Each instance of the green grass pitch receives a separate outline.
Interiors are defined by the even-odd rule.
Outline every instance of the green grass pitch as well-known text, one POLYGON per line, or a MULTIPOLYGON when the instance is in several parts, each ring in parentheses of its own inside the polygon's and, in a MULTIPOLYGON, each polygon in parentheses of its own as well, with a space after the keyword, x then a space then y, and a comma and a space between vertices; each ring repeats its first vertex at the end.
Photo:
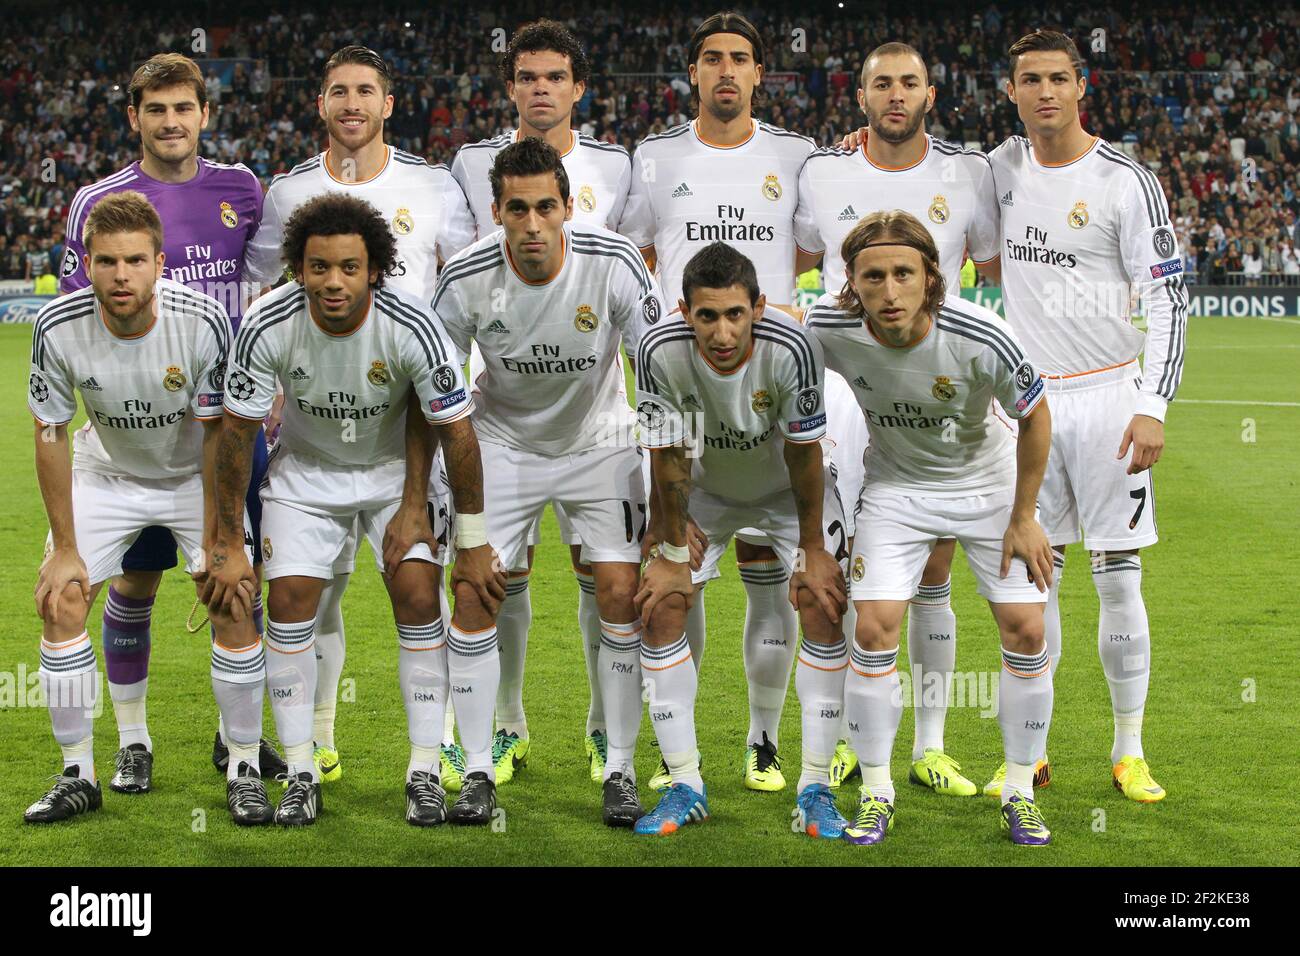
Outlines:
MULTIPOLYGON (((744 593, 733 566, 707 590, 709 632, 696 715, 713 818, 666 840, 643 839, 604 829, 599 820, 599 788, 587 778, 581 745, 587 693, 575 616, 576 588, 549 512, 532 582, 534 617, 525 694, 533 746, 530 762, 500 793, 505 827, 501 830, 412 829, 403 821, 406 731, 397 688, 395 636, 378 576, 362 555, 344 606, 349 639, 345 679, 355 680, 355 701, 339 704, 336 730, 346 776, 324 788, 324 816, 308 831, 236 830, 226 814, 222 781, 208 762, 217 713, 210 689, 206 635, 187 636, 183 626, 194 592, 181 572, 168 574, 155 610, 149 717, 157 757, 154 794, 131 798, 107 791, 116 736, 110 705, 97 723, 97 763, 105 788, 105 808, 91 817, 42 828, 24 826, 20 814, 46 787, 59 762, 47 714, 14 694, 14 681, 38 668, 39 623, 30 599, 47 527, 32 466, 32 429, 23 394, 31 326, 0 327, 0 459, 9 462, 0 520, 0 863, 11 865, 588 864, 1267 865, 1300 859, 1300 832, 1294 827, 1295 743, 1300 737, 1300 658, 1292 552, 1300 533, 1296 472, 1300 461, 1300 320, 1198 319, 1191 322, 1183 389, 1170 415, 1166 452, 1156 476, 1160 544, 1143 556, 1155 662, 1145 728, 1147 755, 1169 797, 1160 805, 1127 803, 1110 785, 1110 703, 1095 649, 1097 610, 1085 551, 1070 549, 1062 594, 1065 637, 1049 751, 1055 779, 1040 797, 1056 843, 1042 852, 1012 848, 1000 834, 994 801, 945 798, 906 783, 912 717, 905 713, 894 760, 899 812, 887 844, 871 850, 815 841, 791 831, 791 811, 799 760, 798 705, 791 687, 780 737, 790 787, 778 794, 750 793, 739 778, 748 710, 740 653, 744 593)), ((996 628, 962 560, 954 572, 959 670, 997 676, 996 628)), ((947 748, 981 786, 1002 758, 998 726, 975 707, 952 708, 947 721, 947 748)), ((638 759, 642 781, 652 771, 647 725, 638 759)), ((846 812, 855 800, 855 784, 840 795, 846 812)), ((90 626, 98 647, 99 607, 90 626)))

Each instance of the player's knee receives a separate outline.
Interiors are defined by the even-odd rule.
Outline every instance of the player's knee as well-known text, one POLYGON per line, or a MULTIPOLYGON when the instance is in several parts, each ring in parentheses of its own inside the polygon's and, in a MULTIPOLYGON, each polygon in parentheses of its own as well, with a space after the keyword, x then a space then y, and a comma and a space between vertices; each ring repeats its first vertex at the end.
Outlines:
POLYGON ((277 587, 274 581, 268 594, 267 607, 271 619, 278 622, 291 622, 313 620, 317 609, 317 603, 306 590, 284 585, 277 587))
POLYGON ((61 638, 75 637, 84 630, 90 607, 84 596, 79 584, 73 583, 66 586, 57 603, 57 608, 53 599, 47 599, 41 619, 52 634, 61 638))
POLYGON ((439 618, 438 591, 434 586, 426 589, 408 589, 400 595, 394 596, 393 605, 395 617, 400 624, 424 624, 439 618))
POLYGON ((891 650, 898 646, 899 636, 898 627, 888 628, 885 623, 869 615, 859 614, 856 627, 855 640, 858 646, 864 650, 871 651, 891 650))
MULTIPOLYGON (((638 588, 638 583, 635 570, 625 574, 619 574, 597 584, 597 601, 601 608, 615 608, 630 612, 633 605, 633 600, 638 588)), ((683 604, 684 610, 684 599, 679 595, 675 595, 683 604)))
POLYGON ((1006 650, 1019 654, 1036 654, 1041 652, 1045 646, 1045 629, 1043 616, 1039 614, 1026 616, 1004 624, 1002 628, 1002 645, 1006 650))

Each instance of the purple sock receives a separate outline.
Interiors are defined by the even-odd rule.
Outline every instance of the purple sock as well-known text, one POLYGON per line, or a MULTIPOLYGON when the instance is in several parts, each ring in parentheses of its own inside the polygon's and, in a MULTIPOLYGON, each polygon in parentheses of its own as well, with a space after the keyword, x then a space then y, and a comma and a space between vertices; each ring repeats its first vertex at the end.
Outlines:
POLYGON ((264 620, 262 596, 260 592, 254 595, 252 602, 252 609, 254 626, 259 636, 264 636, 264 620))
POLYGON ((103 642, 105 667, 110 685, 134 685, 147 678, 151 646, 151 615, 154 597, 139 599, 122 596, 110 584, 103 615, 103 642))

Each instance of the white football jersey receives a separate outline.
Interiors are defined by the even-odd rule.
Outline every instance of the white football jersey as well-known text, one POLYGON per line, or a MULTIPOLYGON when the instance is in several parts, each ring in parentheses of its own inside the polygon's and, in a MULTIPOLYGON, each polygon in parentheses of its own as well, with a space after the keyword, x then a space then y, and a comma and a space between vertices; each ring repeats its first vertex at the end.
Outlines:
POLYGON ((865 458, 866 484, 938 497, 963 497, 1007 490, 1015 482, 1015 439, 993 414, 991 404, 995 397, 1011 417, 1020 418, 1031 412, 1044 397, 1044 383, 1007 325, 993 312, 954 295, 946 297, 923 340, 909 348, 894 348, 879 342, 862 319, 836 309, 836 297, 827 293, 809 310, 806 319, 810 333, 820 341, 829 366, 848 379, 868 422, 871 438, 865 458))
POLYGON ((1132 364, 1132 376, 1142 375, 1137 412, 1163 420, 1181 379, 1185 348, 1187 301, 1181 255, 1169 218, 1167 202, 1158 180, 1150 171, 1098 138, 1080 158, 1062 165, 1044 165, 1035 158, 1028 138, 1014 135, 991 153, 1001 206, 1004 243, 1001 258, 1004 310, 1013 329, 1049 381, 1132 364), (1140 293, 1148 322, 1145 334, 1132 324, 1132 296, 1140 293), (1140 370, 1135 360, 1145 347, 1145 368, 1140 370))
POLYGON ((916 164, 901 168, 879 167, 867 157, 865 141, 857 150, 820 149, 809 156, 800 175, 796 216, 796 238, 800 247, 811 252, 826 251, 823 263, 823 286, 837 293, 846 281, 845 266, 840 251, 843 241, 859 221, 875 211, 900 209, 916 217, 928 228, 938 247, 941 268, 950 292, 960 289, 960 272, 967 251, 980 264, 998 257, 1001 238, 997 198, 990 161, 985 154, 926 136, 926 152, 916 164))
POLYGON ((869 432, 864 414, 851 387, 845 378, 837 372, 826 369, 824 393, 827 414, 827 430, 825 444, 829 445, 828 456, 836 471, 843 507, 850 512, 855 507, 864 477, 864 455, 869 442, 869 432))
MULTIPOLYGON (((573 221, 582 225, 616 230, 623 213, 631 181, 631 162, 625 147, 602 142, 575 130, 572 134, 572 146, 561 155, 574 202, 573 221)), ((493 198, 489 173, 496 157, 504 148, 518 140, 519 130, 508 130, 495 137, 461 147, 452 161, 451 172, 467 197, 470 210, 477 227, 477 238, 483 238, 502 227, 494 223, 491 210, 493 198)), ((444 252, 448 257, 473 241, 473 233, 461 246, 444 252)))
POLYGON ((231 414, 260 421, 270 412, 278 380, 285 396, 278 444, 293 452, 310 455, 336 465, 362 467, 405 458, 404 430, 409 388, 413 383, 427 421, 441 425, 469 415, 473 408, 455 351, 439 321, 424 303, 386 286, 372 291, 368 315, 357 329, 343 336, 321 328, 310 315, 306 292, 296 283, 287 283, 254 302, 233 344, 225 403, 231 414))
POLYGON ((767 307, 760 321, 754 323, 752 350, 740 367, 724 373, 716 369, 698 347, 695 335, 679 312, 643 336, 635 361, 640 443, 650 450, 689 443, 693 448, 692 482, 695 486, 725 500, 749 504, 791 487, 784 455, 784 441, 819 442, 826 432, 822 350, 797 322, 776 307, 767 307))
POLYGON ((516 272, 502 231, 479 240, 446 263, 432 304, 463 357, 476 342, 485 366, 472 382, 478 405, 474 420, 479 439, 548 456, 582 452, 630 433, 634 417, 621 390, 620 338, 632 355, 644 325, 654 325, 666 312, 657 287, 636 247, 628 239, 606 230, 566 222, 563 227, 563 263, 555 277, 543 283, 529 283, 516 272))
POLYGON ((389 145, 387 163, 377 175, 360 183, 336 179, 327 168, 324 152, 274 178, 266 194, 261 224, 246 250, 246 269, 259 281, 270 285, 279 279, 286 265, 281 253, 285 224, 302 203, 328 192, 340 192, 366 200, 381 213, 395 237, 399 259, 384 283, 427 303, 432 296, 437 276, 439 247, 446 258, 473 239, 474 229, 467 202, 445 164, 430 165, 424 159, 389 145))
POLYGON ((119 338, 108 329, 91 286, 50 301, 38 312, 33 337, 28 402, 32 415, 44 424, 67 424, 75 417, 78 391, 93 428, 77 433, 73 468, 110 475, 149 479, 191 476, 202 471, 202 428, 195 420, 220 418, 227 356, 231 342, 230 321, 224 308, 214 299, 170 279, 160 278, 155 286, 155 320, 148 330, 131 338, 119 338))
POLYGON ((655 246, 658 278, 671 309, 681 300, 681 280, 686 265, 697 251, 715 241, 724 241, 754 261, 760 289, 773 304, 793 301, 796 252, 793 218, 798 204, 799 169, 816 147, 810 138, 755 120, 750 138, 733 147, 713 146, 698 134, 698 120, 643 139, 633 153, 631 190, 619 229, 642 249, 655 246))

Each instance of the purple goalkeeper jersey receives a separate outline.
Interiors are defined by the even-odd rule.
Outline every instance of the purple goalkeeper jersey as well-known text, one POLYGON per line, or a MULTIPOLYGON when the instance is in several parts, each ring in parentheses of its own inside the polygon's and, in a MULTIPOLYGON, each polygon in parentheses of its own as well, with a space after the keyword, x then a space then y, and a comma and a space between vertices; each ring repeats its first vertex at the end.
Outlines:
POLYGON ((164 276, 211 296, 224 306, 237 330, 245 302, 256 289, 243 286, 245 247, 259 227, 263 206, 263 189, 255 174, 243 164, 229 165, 214 163, 199 157, 197 176, 181 184, 164 183, 144 174, 138 161, 118 172, 78 190, 70 209, 66 233, 66 247, 60 275, 60 292, 71 292, 91 285, 84 264, 83 231, 88 214, 96 202, 112 193, 130 190, 142 192, 157 209, 164 228, 164 276))

